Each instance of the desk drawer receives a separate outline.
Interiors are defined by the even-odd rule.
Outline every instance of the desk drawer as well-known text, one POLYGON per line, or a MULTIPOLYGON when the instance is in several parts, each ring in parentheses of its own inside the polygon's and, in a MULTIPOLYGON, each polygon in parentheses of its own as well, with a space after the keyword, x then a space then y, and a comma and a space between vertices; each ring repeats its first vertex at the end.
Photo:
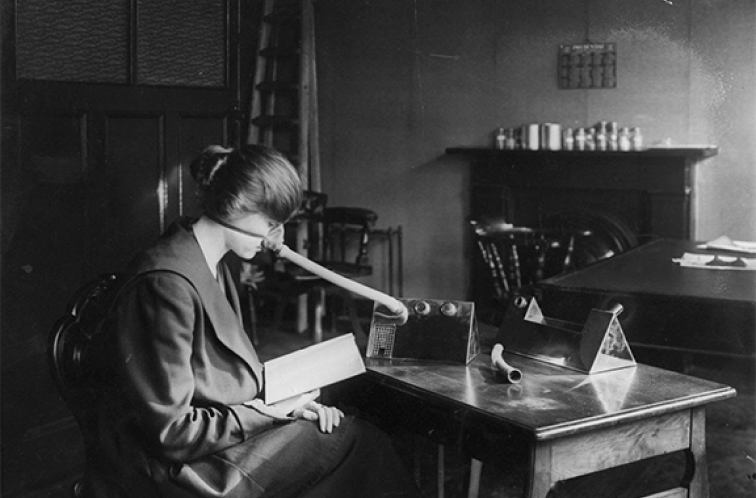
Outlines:
POLYGON ((655 418, 623 424, 612 427, 537 444, 550 446, 552 475, 555 481, 567 479, 626 464, 651 457, 670 453, 688 448, 690 444, 691 417, 689 410, 685 410, 655 418))

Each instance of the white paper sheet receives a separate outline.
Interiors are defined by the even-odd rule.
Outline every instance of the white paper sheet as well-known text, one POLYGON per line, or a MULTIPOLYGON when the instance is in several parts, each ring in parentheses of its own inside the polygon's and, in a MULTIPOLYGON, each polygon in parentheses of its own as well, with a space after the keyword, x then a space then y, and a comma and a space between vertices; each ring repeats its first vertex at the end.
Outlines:
POLYGON ((739 256, 725 256, 720 254, 716 255, 685 253, 681 258, 674 258, 673 261, 683 267, 706 269, 725 270, 742 270, 751 271, 756 270, 756 258, 750 258, 739 256))
POLYGON ((728 251, 727 252, 743 254, 756 255, 756 242, 750 241, 736 241, 727 236, 721 236, 704 244, 699 245, 698 247, 704 249, 728 251))

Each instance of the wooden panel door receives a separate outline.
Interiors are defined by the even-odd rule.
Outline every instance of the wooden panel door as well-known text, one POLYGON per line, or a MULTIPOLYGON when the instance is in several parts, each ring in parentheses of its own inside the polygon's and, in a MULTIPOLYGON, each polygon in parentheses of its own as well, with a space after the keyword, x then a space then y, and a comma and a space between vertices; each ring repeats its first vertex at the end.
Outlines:
POLYGON ((231 145, 239 143, 244 51, 251 46, 247 38, 255 39, 255 21, 242 16, 255 15, 255 6, 240 7, 239 0, 189 0, 178 2, 143 0, 100 3, 93 0, 3 0, 3 70, 2 245, 2 462, 2 494, 10 496, 51 485, 81 470, 84 458, 76 425, 57 394, 48 371, 45 354, 48 332, 77 288, 100 273, 122 271, 135 252, 148 245, 178 216, 198 213, 194 184, 186 166, 208 144, 231 145), (86 29, 87 39, 72 39, 55 19, 78 23, 86 29))

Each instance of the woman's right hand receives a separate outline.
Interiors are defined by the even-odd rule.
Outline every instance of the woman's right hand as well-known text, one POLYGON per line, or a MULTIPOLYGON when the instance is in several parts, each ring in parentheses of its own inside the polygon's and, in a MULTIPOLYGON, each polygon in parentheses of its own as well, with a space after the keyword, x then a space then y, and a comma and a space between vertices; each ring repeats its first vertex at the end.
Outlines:
POLYGON ((312 421, 318 421, 321 432, 326 433, 331 433, 335 427, 339 426, 341 421, 345 416, 343 412, 337 408, 323 405, 315 401, 311 401, 291 412, 291 417, 312 421))

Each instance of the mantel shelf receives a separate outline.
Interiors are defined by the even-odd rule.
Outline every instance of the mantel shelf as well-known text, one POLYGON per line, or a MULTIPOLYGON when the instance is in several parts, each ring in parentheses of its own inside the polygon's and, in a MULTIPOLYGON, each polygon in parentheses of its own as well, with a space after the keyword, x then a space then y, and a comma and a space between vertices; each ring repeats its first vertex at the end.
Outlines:
POLYGON ((619 157, 636 159, 641 158, 656 158, 673 157, 691 159, 695 161, 708 158, 718 154, 718 147, 714 145, 703 145, 699 146, 671 147, 654 147, 636 151, 579 151, 525 150, 521 149, 513 150, 501 150, 483 147, 452 147, 445 150, 446 154, 460 154, 506 158, 539 158, 544 159, 551 158, 555 159, 562 158, 596 158, 619 157))

